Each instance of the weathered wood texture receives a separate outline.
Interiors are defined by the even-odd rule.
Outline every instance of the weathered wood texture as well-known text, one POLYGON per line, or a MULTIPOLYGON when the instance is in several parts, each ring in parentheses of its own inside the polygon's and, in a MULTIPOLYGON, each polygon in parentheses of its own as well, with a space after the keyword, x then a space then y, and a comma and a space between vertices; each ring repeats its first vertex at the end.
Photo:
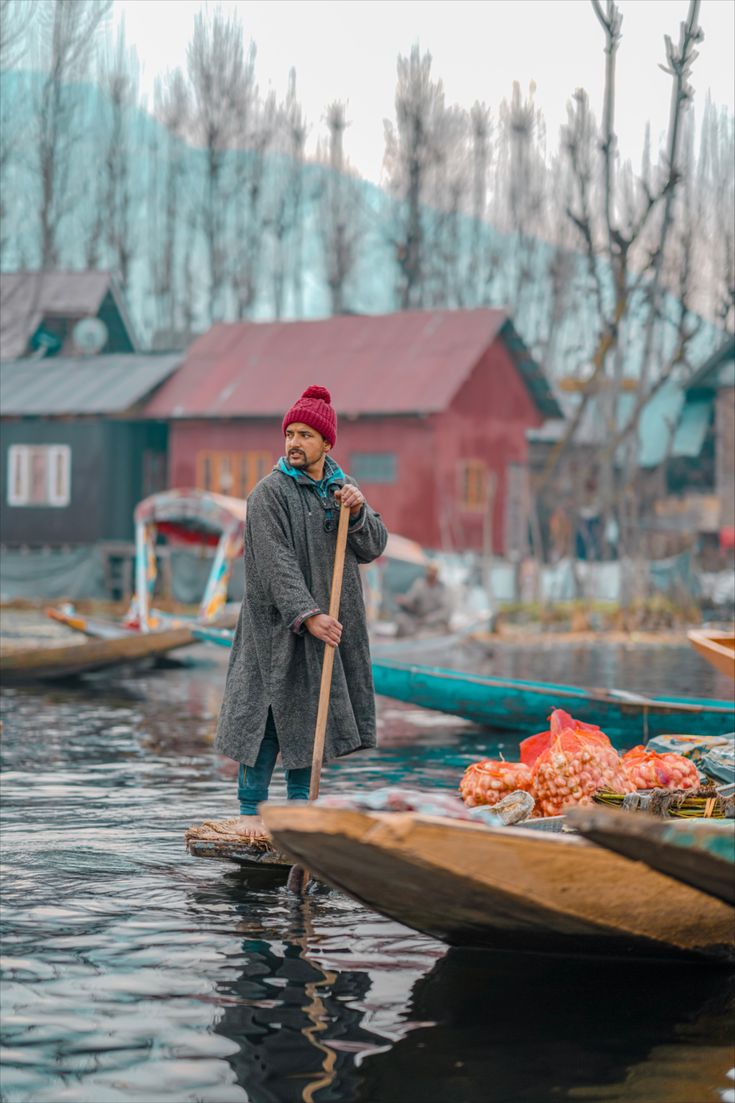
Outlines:
POLYGON ((64 645, 0 650, 0 673, 5 684, 14 684, 66 677, 112 666, 138 662, 195 643, 190 627, 182 627, 158 632, 132 634, 110 639, 89 639, 85 642, 64 645))
POLYGON ((587 838, 600 845, 637 861, 644 862, 647 866, 735 906, 735 821, 714 822, 705 820, 680 821, 660 820, 644 813, 635 813, 599 808, 595 809, 577 808, 568 813, 568 821, 587 838))
POLYGON ((265 804, 261 814, 278 847, 321 879, 398 922, 453 944, 542 952, 639 955, 644 957, 697 956, 732 959, 735 952, 735 910, 724 903, 574 835, 526 831, 522 827, 492 828, 411 813, 379 814, 304 806, 265 804))

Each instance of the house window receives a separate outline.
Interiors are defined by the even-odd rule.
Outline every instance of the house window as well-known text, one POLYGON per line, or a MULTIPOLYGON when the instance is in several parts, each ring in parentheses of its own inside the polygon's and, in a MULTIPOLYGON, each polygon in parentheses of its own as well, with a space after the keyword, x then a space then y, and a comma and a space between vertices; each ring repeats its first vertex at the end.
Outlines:
POLYGON ((250 451, 239 455, 240 483, 240 497, 247 497, 257 483, 269 473, 273 465, 270 453, 261 451, 250 451))
POLYGON ((397 457, 395 453, 385 452, 378 453, 352 453, 350 473, 358 483, 379 483, 388 484, 397 482, 397 457))
POLYGON ((272 459, 270 453, 262 451, 250 451, 246 452, 200 452, 197 457, 196 470, 197 488, 231 496, 245 498, 253 488, 272 468, 272 459))
POLYGON ((9 506, 46 506, 62 508, 69 504, 71 475, 70 466, 71 451, 68 445, 13 445, 8 450, 8 473, 7 500, 9 506))
POLYGON ((459 492, 461 509, 468 512, 481 512, 487 509, 489 489, 488 467, 484 461, 474 460, 469 460, 460 464, 459 473, 459 492))

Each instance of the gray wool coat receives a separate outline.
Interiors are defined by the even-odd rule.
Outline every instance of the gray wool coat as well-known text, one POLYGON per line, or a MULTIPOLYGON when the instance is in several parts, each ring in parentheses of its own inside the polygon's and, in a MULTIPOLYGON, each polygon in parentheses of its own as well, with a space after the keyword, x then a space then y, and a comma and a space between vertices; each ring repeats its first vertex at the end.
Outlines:
MULTIPOLYGON (((245 591, 232 648, 215 743, 217 751, 249 767, 255 764, 266 725, 268 710, 272 708, 284 769, 310 767, 325 644, 306 632, 300 618, 315 610, 328 613, 339 504, 333 499, 322 502, 313 483, 302 473, 297 480, 276 468, 255 487, 248 499, 245 540, 245 591)), ((375 705, 367 628, 359 564, 370 562, 384 551, 388 535, 379 515, 367 505, 349 527, 339 619, 343 626, 342 640, 335 653, 324 761, 376 745, 375 705)))

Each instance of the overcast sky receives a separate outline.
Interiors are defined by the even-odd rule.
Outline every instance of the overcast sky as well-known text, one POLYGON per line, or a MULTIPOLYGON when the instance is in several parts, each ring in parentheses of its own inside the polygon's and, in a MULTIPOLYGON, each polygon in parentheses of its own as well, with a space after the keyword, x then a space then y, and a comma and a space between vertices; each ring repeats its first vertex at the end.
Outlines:
MULTIPOLYGON (((298 92, 310 125, 308 152, 324 132, 323 114, 326 104, 334 99, 347 100, 350 123, 345 148, 352 163, 368 179, 380 181, 383 151, 383 118, 393 118, 397 54, 408 52, 415 41, 432 54, 434 75, 443 79, 447 101, 469 108, 475 100, 485 100, 495 113, 517 79, 524 90, 534 80, 537 101, 546 118, 549 145, 555 148, 570 95, 577 86, 586 87, 599 118, 604 74, 603 33, 588 0, 222 0, 222 9, 238 11, 247 37, 257 44, 257 73, 260 86, 284 95, 290 66, 296 68, 298 92)), ((665 60, 664 34, 678 41, 680 23, 688 12, 688 0, 618 0, 623 16, 623 36, 618 56, 617 118, 621 152, 638 163, 646 121, 650 119, 654 141, 666 131, 672 80, 657 67, 665 60)), ((140 56, 142 90, 150 97, 157 74, 185 63, 186 48, 200 0, 115 0, 114 24, 124 17, 128 39, 140 56)), ((714 101, 735 113, 735 4, 730 0, 701 0, 700 23, 706 35, 692 73, 697 114, 708 92, 714 101)))

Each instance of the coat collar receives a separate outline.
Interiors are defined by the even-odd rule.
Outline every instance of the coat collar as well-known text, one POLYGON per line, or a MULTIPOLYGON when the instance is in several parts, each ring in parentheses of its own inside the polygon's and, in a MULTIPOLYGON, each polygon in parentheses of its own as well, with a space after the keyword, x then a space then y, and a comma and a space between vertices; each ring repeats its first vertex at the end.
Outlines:
POLYGON ((301 485, 310 486, 323 496, 327 494, 330 487, 333 483, 344 482, 344 473, 337 463, 328 455, 325 458, 324 474, 321 480, 315 480, 304 472, 291 466, 283 455, 275 467, 284 474, 292 478, 301 485))

